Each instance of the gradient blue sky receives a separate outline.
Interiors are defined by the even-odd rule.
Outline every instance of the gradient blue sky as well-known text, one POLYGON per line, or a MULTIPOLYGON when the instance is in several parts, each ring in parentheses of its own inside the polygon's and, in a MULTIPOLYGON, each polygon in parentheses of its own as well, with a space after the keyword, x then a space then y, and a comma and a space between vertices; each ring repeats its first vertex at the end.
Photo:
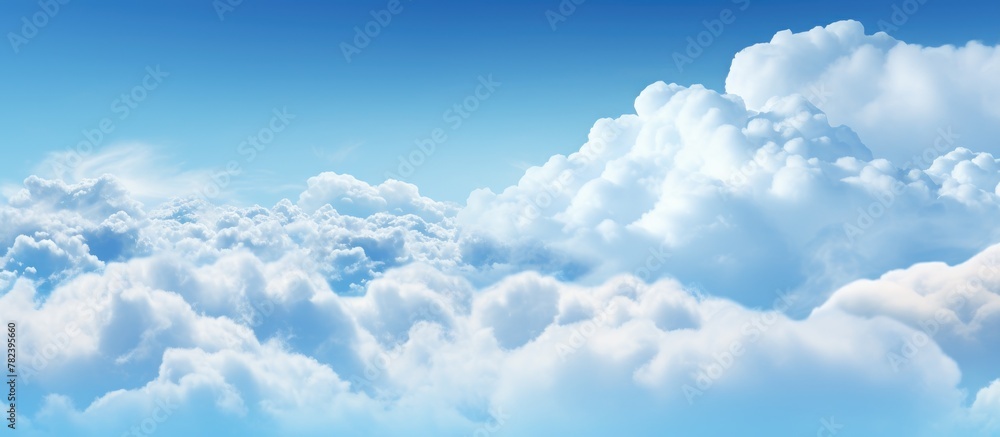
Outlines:
MULTIPOLYGON (((354 28, 370 21, 369 10, 385 8, 387 1, 325 2, 244 1, 221 22, 210 0, 166 2, 69 2, 16 55, 9 45, 0 51, 0 92, 5 158, 0 164, 2 183, 18 183, 31 173, 47 153, 72 147, 110 111, 111 102, 141 81, 146 66, 158 65, 171 76, 102 142, 102 148, 122 141, 152 144, 168 162, 186 169, 219 169, 238 156, 236 146, 268 122, 272 108, 286 107, 298 118, 247 168, 251 189, 234 194, 243 202, 269 204, 300 192, 308 177, 327 170, 350 174, 376 184, 398 165, 397 156, 412 150, 415 139, 427 137, 434 128, 448 128, 441 114, 475 90, 478 76, 491 74, 503 86, 462 126, 408 179, 431 198, 462 202, 474 187, 499 189, 515 182, 527 165, 538 165, 554 153, 567 153, 579 147, 595 119, 630 112, 635 95, 656 80, 721 90, 734 53, 785 28, 800 31, 848 18, 860 21, 870 30, 891 15, 895 0, 782 2, 755 0, 694 63, 679 73, 670 57, 724 8, 734 8, 733 2, 631 1, 588 0, 553 31, 544 14, 560 2, 495 1, 404 2, 404 10, 349 64, 338 46, 354 37, 354 28)), ((962 44, 974 38, 997 43, 995 19, 967 2, 930 1, 892 36, 923 45, 962 44)), ((22 18, 40 10, 36 1, 14 1, 0 4, 0 25, 5 32, 20 32, 22 18)))

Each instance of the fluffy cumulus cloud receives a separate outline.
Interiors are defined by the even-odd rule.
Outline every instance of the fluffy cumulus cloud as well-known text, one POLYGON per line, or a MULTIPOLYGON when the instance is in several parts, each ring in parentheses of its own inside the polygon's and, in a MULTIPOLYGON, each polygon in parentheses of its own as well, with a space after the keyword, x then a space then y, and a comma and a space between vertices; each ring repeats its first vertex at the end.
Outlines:
POLYGON ((857 281, 834 293, 815 313, 820 314, 830 311, 844 312, 868 319, 889 318, 905 324, 918 331, 913 338, 907 339, 897 350, 886 357, 894 368, 902 368, 932 342, 940 344, 942 349, 960 365, 970 389, 984 387, 997 377, 991 363, 1000 358, 996 351, 982 349, 983 345, 1000 343, 1000 298, 995 290, 1000 290, 1000 246, 992 246, 969 260, 953 267, 942 263, 918 264, 904 271, 892 271, 875 280, 857 281))
POLYGON ((346 174, 324 173, 310 179, 300 197, 267 207, 217 205, 189 195, 159 201, 159 188, 111 174, 49 179, 31 176, 0 205, 0 319, 19 321, 19 432, 31 436, 201 435, 208 429, 219 435, 634 435, 746 433, 748 429, 778 435, 984 435, 1000 433, 1000 375, 996 370, 1000 325, 1000 247, 996 224, 1000 162, 988 145, 944 142, 919 164, 881 158, 892 150, 922 153, 909 126, 927 117, 948 127, 949 105, 966 98, 979 121, 993 117, 989 101, 969 92, 992 52, 975 44, 960 48, 917 48, 881 35, 869 36, 850 21, 796 35, 785 33, 737 55, 726 94, 673 84, 652 83, 635 100, 635 113, 597 121, 579 152, 554 156, 503 191, 475 190, 463 206, 428 199, 411 184, 390 180, 375 186, 346 174), (899 104, 894 75, 903 65, 922 73, 912 78, 934 105, 899 104), (872 93, 840 93, 823 102, 800 93, 820 80, 836 87, 860 77, 872 93), (871 137, 866 122, 885 117, 881 137, 871 137), (943 79, 962 84, 955 94, 937 95, 943 79), (952 57, 966 63, 942 67, 940 57, 952 57))
POLYGON ((813 294, 861 276, 873 276, 920 261, 937 260, 956 262, 979 251, 997 231, 994 218, 998 211, 996 158, 960 147, 933 159, 922 168, 906 169, 884 159, 875 159, 850 128, 830 125, 826 115, 799 95, 772 99, 759 111, 748 110, 739 96, 721 94, 702 88, 656 83, 646 88, 635 101, 636 114, 598 121, 581 150, 568 156, 554 156, 541 166, 529 169, 519 183, 497 194, 485 189, 474 192, 458 216, 462 232, 461 245, 469 263, 506 272, 513 265, 575 273, 574 278, 601 280, 620 271, 632 272, 646 280, 666 275, 749 304, 758 304, 777 288, 791 288, 813 294), (538 262, 539 249, 556 254, 538 262))
POLYGON ((953 149, 956 143, 994 154, 1000 153, 1000 143, 996 140, 1000 129, 1000 48, 972 41, 963 46, 927 47, 898 40, 880 31, 869 36, 859 22, 842 21, 800 33, 778 32, 770 42, 755 45, 737 53, 726 81, 726 92, 738 94, 755 110, 764 107, 771 98, 796 94, 806 96, 827 114, 833 123, 850 125, 878 156, 887 158, 901 166, 910 163, 915 167, 936 154, 953 149))
MULTIPOLYGON (((416 263, 371 281, 365 296, 339 296, 319 276, 282 262, 266 266, 245 253, 208 266, 175 265, 169 275, 187 279, 186 285, 162 276, 163 261, 143 259, 110 265, 104 274, 84 274, 59 286, 43 301, 30 281, 22 280, 1 299, 3 317, 19 316, 23 333, 22 360, 27 366, 31 417, 25 423, 29 435, 143 435, 151 430, 168 435, 216 426, 233 431, 322 435, 332 429, 348 435, 398 435, 408 430, 473 435, 483 429, 514 435, 548 435, 559 430, 600 435, 626 426, 630 435, 651 435, 652 430, 671 429, 726 433, 734 425, 712 419, 719 412, 770 401, 741 419, 739 426, 813 432, 830 420, 864 434, 891 427, 908 435, 994 426, 995 383, 984 385, 972 401, 962 389, 964 365, 986 367, 995 331, 988 328, 999 287, 992 281, 961 294, 965 313, 981 315, 965 322, 940 320, 940 334, 928 333, 920 317, 936 320, 934 305, 897 300, 883 306, 856 291, 871 284, 850 284, 805 319, 792 319, 781 312, 804 303, 792 294, 776 294, 770 306, 752 310, 726 299, 696 294, 672 279, 646 284, 628 274, 591 287, 565 283, 534 273, 520 273, 479 291, 462 278, 416 263), (934 340, 945 334, 965 339, 961 345, 940 345, 934 340), (904 349, 909 342, 918 344, 913 352, 904 349)), ((948 284, 927 284, 925 265, 887 275, 882 281, 921 285, 915 296, 948 293, 948 284)), ((975 279, 981 270, 976 259, 950 270, 941 280, 957 282, 975 279)))

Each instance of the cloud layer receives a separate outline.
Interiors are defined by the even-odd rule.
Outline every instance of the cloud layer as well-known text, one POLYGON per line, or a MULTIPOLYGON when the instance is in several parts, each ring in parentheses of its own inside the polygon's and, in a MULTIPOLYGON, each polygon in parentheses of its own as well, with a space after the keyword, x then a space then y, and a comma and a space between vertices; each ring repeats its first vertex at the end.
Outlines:
POLYGON ((750 46, 736 55, 726 82, 726 91, 743 96, 749 108, 762 109, 771 98, 796 94, 806 96, 827 114, 834 123, 847 125, 854 129, 877 156, 891 159, 899 165, 916 160, 913 166, 919 168, 921 153, 949 141, 996 155, 1000 150, 1000 143, 996 140, 1000 130, 1000 48, 972 41, 963 46, 926 47, 897 40, 882 32, 867 36, 862 25, 854 21, 843 21, 797 34, 786 31, 777 33, 770 42, 750 46))
POLYGON ((962 115, 946 105, 931 111, 918 102, 884 111, 898 96, 886 87, 901 63, 924 73, 918 90, 983 79, 971 65, 991 65, 992 50, 973 44, 961 49, 912 47, 883 35, 866 36, 856 23, 842 22, 801 34, 783 33, 736 56, 725 95, 697 86, 654 83, 637 96, 634 114, 597 121, 578 153, 554 156, 499 193, 478 189, 463 206, 425 198, 414 185, 392 180, 373 185, 344 174, 324 173, 309 179, 300 197, 270 207, 217 205, 189 195, 152 204, 160 190, 114 174, 56 179, 30 177, 0 205, 0 319, 19 321, 22 378, 20 429, 27 435, 173 435, 213 430, 220 435, 605 435, 720 434, 762 429, 777 435, 839 431, 856 435, 958 435, 1000 433, 1000 378, 995 369, 1000 321, 1000 249, 996 223, 1000 163, 987 145, 952 141, 949 125, 976 139, 970 124, 992 118, 989 104, 963 89, 940 96, 981 104, 964 124, 940 117, 962 115), (821 102, 801 92, 821 80, 836 87, 873 73, 869 65, 880 65, 873 94, 838 92, 821 102), (912 140, 908 125, 932 119, 945 127, 929 148, 912 140), (892 153, 928 151, 928 159, 901 163, 892 153), (965 61, 940 72, 939 56, 965 61))
POLYGON ((884 159, 875 159, 849 127, 832 127, 824 114, 799 95, 773 99, 758 112, 746 109, 740 97, 658 82, 646 88, 636 100, 636 114, 598 121, 579 153, 553 157, 542 166, 529 169, 519 183, 498 194, 485 189, 474 192, 458 216, 469 261, 487 267, 505 264, 535 267, 534 253, 537 246, 569 258, 561 263, 582 277, 601 280, 618 272, 632 272, 647 280, 666 275, 755 306, 776 289, 797 289, 813 295, 860 277, 870 277, 923 260, 960 261, 986 247, 982 235, 995 236, 997 229, 992 218, 997 212, 997 161, 992 155, 961 148, 948 149, 919 168, 906 169, 884 159))

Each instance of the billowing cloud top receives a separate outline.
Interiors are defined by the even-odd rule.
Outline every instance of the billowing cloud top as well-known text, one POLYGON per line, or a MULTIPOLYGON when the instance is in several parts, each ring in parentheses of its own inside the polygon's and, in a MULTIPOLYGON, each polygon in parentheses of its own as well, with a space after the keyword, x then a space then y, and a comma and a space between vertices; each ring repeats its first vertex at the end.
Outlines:
POLYGON ((974 435, 1000 432, 1000 380, 995 367, 1000 323, 1000 248, 996 225, 1000 166, 971 121, 997 116, 971 88, 995 62, 995 49, 973 43, 961 49, 913 47, 882 34, 867 36, 856 22, 840 22, 799 35, 785 32, 736 56, 724 95, 699 86, 653 83, 636 98, 635 113, 597 121, 578 153, 554 156, 500 193, 478 189, 463 206, 428 199, 411 184, 390 180, 374 186, 345 174, 324 173, 312 178, 296 201, 284 200, 269 208, 220 206, 195 197, 179 197, 151 206, 137 200, 127 178, 29 179, 0 206, 0 319, 17 321, 21 381, 18 424, 24 435, 199 435, 210 429, 221 435, 658 435, 664 432, 705 435, 764 429, 769 434, 974 435), (903 77, 930 101, 898 101, 903 77), (915 141, 913 124, 936 121, 928 141, 915 141), (802 92, 819 83, 840 91, 819 99, 802 92), (895 152, 920 153, 921 161, 899 161, 895 152))
POLYGON ((897 40, 882 32, 867 36, 862 25, 854 21, 843 21, 797 34, 786 31, 777 33, 769 43, 758 44, 745 49, 736 55, 726 82, 726 91, 742 96, 752 109, 763 108, 771 98, 793 94, 805 95, 827 114, 834 123, 846 124, 856 131, 877 156, 891 159, 899 165, 918 167, 922 152, 935 147, 954 148, 949 142, 960 139, 962 144, 995 154, 999 153, 1000 115, 1000 47, 992 47, 973 41, 963 46, 926 47, 897 40))
POLYGON ((536 246, 567 255, 563 270, 599 280, 625 270, 647 279, 666 274, 746 303, 760 304, 777 288, 830 288, 861 276, 870 276, 919 261, 958 261, 986 247, 981 235, 997 232, 992 218, 997 212, 997 160, 987 153, 974 153, 959 146, 931 158, 923 167, 908 170, 883 159, 875 159, 850 128, 830 126, 825 115, 800 95, 771 99, 759 112, 746 109, 739 96, 721 95, 703 88, 656 83, 646 88, 636 100, 636 114, 598 121, 580 151, 569 156, 554 156, 542 166, 529 169, 517 185, 496 194, 484 189, 474 192, 457 218, 467 238, 462 241, 468 262, 482 264, 503 262, 533 266, 536 246))

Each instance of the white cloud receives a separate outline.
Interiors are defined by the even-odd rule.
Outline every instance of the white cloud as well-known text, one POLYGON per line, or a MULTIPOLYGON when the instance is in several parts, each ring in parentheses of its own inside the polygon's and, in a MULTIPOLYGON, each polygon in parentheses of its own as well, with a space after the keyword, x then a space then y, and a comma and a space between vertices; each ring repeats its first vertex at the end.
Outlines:
POLYGON ((204 190, 205 185, 211 183, 212 170, 207 169, 183 170, 177 165, 170 164, 171 160, 149 145, 138 143, 123 143, 109 146, 87 155, 82 155, 75 151, 52 153, 38 168, 38 174, 60 179, 70 182, 80 182, 87 179, 100 178, 106 174, 112 175, 126 187, 133 198, 148 203, 158 203, 176 196, 191 195, 204 190))
MULTIPOLYGON (((226 426, 233 431, 319 435, 333 429, 344 435, 396 435, 405 429, 467 434, 500 421, 504 434, 547 435, 559 428, 596 436, 617 428, 635 435, 650 435, 650 429, 728 431, 732 424, 711 419, 721 410, 738 406, 746 413, 739 427, 765 427, 779 433, 812 432, 820 414, 831 414, 861 435, 889 425, 909 435, 921 435, 950 426, 979 426, 992 401, 990 391, 981 392, 972 408, 963 409, 959 366, 933 340, 903 368, 896 369, 884 357, 917 331, 889 317, 861 317, 830 307, 797 321, 773 310, 750 310, 728 300, 694 295, 670 279, 647 285, 631 277, 619 277, 593 288, 563 283, 532 273, 519 274, 468 297, 462 279, 414 265, 372 282, 369 296, 341 299, 321 289, 297 299, 280 290, 262 325, 216 313, 238 314, 246 297, 209 305, 199 293, 212 291, 196 285, 180 293, 141 287, 146 261, 112 265, 109 274, 84 276, 57 289, 50 300, 31 314, 24 329, 42 342, 57 333, 58 321, 82 320, 73 346, 35 384, 49 393, 31 417, 32 430, 57 435, 73 428, 79 435, 116 435, 144 423, 165 433, 188 432, 192 423, 226 426), (341 353, 317 360, 315 350, 294 338, 318 327, 302 316, 327 313, 337 299, 346 324, 358 327, 358 338, 346 349, 362 357, 362 367, 351 367, 352 358, 341 353), (407 296, 438 306, 446 318, 418 318, 405 328, 407 336, 385 344, 376 337, 421 304, 407 304, 407 296), (101 381, 96 400, 74 393, 75 379, 56 377, 56 370, 78 375, 83 370, 101 381), (100 295, 92 318, 66 311, 94 294, 100 295), (145 375, 134 388, 114 388, 122 373, 145 375), (270 338, 260 328, 274 322, 288 329, 270 338)), ((8 318, 19 293, 0 296, 0 317, 8 318)), ((921 266, 894 274, 901 280, 919 281, 926 273, 921 266)), ((775 296, 775 309, 797 304, 794 296, 775 296)), ((346 333, 328 328, 319 331, 340 339, 346 333)), ((274 270, 261 279, 269 285, 280 273, 274 270)), ((34 346, 26 346, 26 356, 32 360, 34 346)), ((227 267, 216 265, 215 278, 227 267)), ((833 296, 849 293, 853 284, 833 296)))
POLYGON ((837 291, 823 305, 816 309, 816 314, 830 311, 845 312, 869 319, 880 318, 891 318, 909 326, 919 333, 900 344, 887 359, 895 368, 907 367, 913 357, 924 353, 923 349, 932 342, 938 344, 947 354, 958 362, 963 371, 963 385, 973 389, 983 386, 997 377, 993 363, 1000 357, 994 349, 983 350, 983 345, 998 344, 1000 338, 1000 244, 989 248, 963 263, 953 266, 942 263, 919 264, 905 270, 888 272, 877 280, 855 282, 837 291))
MULTIPOLYGON (((798 321, 772 311, 748 309, 730 301, 692 293, 671 279, 647 285, 635 277, 620 277, 589 287, 523 272, 477 291, 463 278, 420 263, 393 269, 366 284, 360 297, 334 295, 321 264, 312 261, 290 229, 317 223, 286 202, 273 208, 215 209, 180 202, 151 213, 143 223, 160 234, 157 255, 109 263, 97 272, 64 279, 44 298, 23 278, 0 298, 0 318, 22 320, 24 362, 34 366, 31 385, 37 389, 27 426, 41 435, 121 433, 144 424, 165 433, 192 432, 191 422, 231 428, 308 435, 313 429, 335 429, 346 435, 395 435, 413 428, 441 433, 470 433, 486 427, 520 435, 543 435, 562 428, 593 435, 617 429, 712 429, 721 433, 727 425, 710 420, 721 409, 760 404, 745 426, 775 426, 774 402, 778 402, 787 432, 815 426, 815 411, 829 411, 861 433, 874 426, 869 413, 876 405, 894 405, 887 417, 921 417, 897 429, 910 433, 950 426, 980 426, 989 396, 964 410, 961 389, 965 369, 987 369, 992 360, 976 360, 982 345, 994 343, 987 325, 968 331, 973 340, 953 358, 954 347, 933 341, 897 370, 885 357, 918 332, 905 317, 874 317, 845 304, 862 283, 848 285, 812 316, 798 321), (256 246, 219 250, 219 231, 239 227, 235 240, 260 241, 256 246), (613 399, 616 405, 595 416, 597 399, 613 399), (100 382, 87 388, 79 387, 80 371, 100 382), (769 404, 754 401, 764 393, 782 395, 769 404), (260 249, 271 245, 284 248, 278 251, 260 249)), ((901 282, 923 283, 928 275, 922 265, 886 276, 901 282)), ((987 322, 992 300, 972 299, 969 310, 987 322)), ((948 288, 946 284, 927 283, 927 291, 948 288)), ((965 267, 955 272, 960 277, 975 270, 965 267)))
MULTIPOLYGON (((855 21, 843 21, 799 33, 780 31, 769 42, 748 47, 735 56, 725 89, 744 98, 751 109, 760 109, 773 97, 800 94, 810 99, 830 117, 831 122, 851 126, 878 157, 888 158, 901 167, 926 152, 932 155, 950 150, 959 145, 998 155, 1000 144, 996 140, 1000 132, 1000 48, 973 41, 963 46, 928 47, 897 40, 881 32, 866 36, 863 26, 855 21), (944 150, 934 150, 939 145, 946 145, 944 150)), ((920 168, 925 158, 918 158, 914 167, 920 168)))
POLYGON ((636 114, 596 122, 588 141, 573 155, 552 157, 544 165, 528 169, 519 183, 497 194, 485 189, 474 192, 458 216, 466 262, 503 273, 523 268, 560 272, 567 278, 598 281, 626 270, 646 279, 670 274, 715 293, 742 293, 730 297, 755 305, 777 288, 801 288, 814 295, 858 277, 871 276, 943 254, 952 262, 971 255, 986 246, 981 235, 996 235, 997 229, 990 218, 998 212, 996 160, 990 155, 961 149, 950 151, 911 172, 875 158, 848 127, 830 127, 825 115, 799 96, 771 100, 758 112, 746 110, 738 96, 716 94, 699 86, 688 88, 660 83, 647 87, 636 100, 636 114))
POLYGON ((974 421, 979 421, 982 423, 980 430, 991 431, 995 432, 1000 431, 1000 398, 1000 379, 994 381, 988 386, 978 391, 971 409, 971 415, 974 421))
POLYGON ((404 182, 389 180, 377 186, 372 186, 349 175, 326 172, 308 179, 308 189, 300 195, 298 205, 308 211, 315 211, 326 205, 330 205, 342 214, 360 217, 370 216, 378 212, 387 212, 395 214, 415 214, 428 221, 439 221, 454 214, 457 207, 420 196, 416 186, 404 182))

